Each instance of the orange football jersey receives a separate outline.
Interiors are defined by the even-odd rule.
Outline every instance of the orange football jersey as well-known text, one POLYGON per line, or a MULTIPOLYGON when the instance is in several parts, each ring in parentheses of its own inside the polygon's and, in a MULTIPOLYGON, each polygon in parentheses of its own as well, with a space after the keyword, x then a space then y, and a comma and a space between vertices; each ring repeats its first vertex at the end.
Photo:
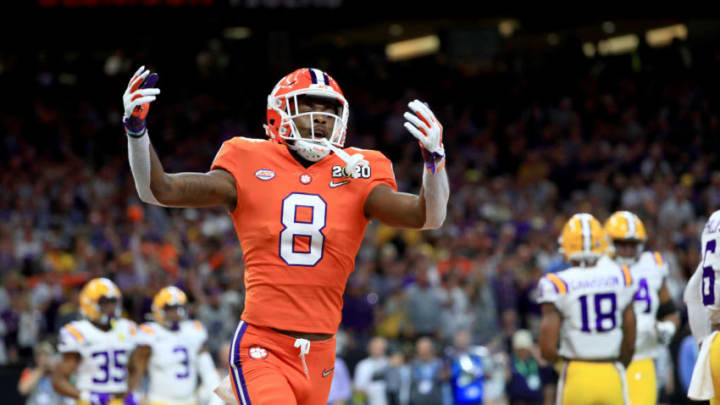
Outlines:
POLYGON ((370 166, 360 170, 360 178, 342 177, 343 161, 333 153, 305 169, 292 155, 286 146, 272 141, 236 137, 223 143, 212 165, 212 169, 223 168, 234 176, 237 189, 237 206, 231 214, 246 263, 245 282, 246 289, 245 308, 241 318, 250 324, 294 331, 335 334, 341 319, 342 297, 347 279, 354 267, 355 259, 369 221, 364 214, 364 203, 371 190, 381 182, 397 190, 391 162, 378 151, 345 149, 349 154, 362 153, 370 166))

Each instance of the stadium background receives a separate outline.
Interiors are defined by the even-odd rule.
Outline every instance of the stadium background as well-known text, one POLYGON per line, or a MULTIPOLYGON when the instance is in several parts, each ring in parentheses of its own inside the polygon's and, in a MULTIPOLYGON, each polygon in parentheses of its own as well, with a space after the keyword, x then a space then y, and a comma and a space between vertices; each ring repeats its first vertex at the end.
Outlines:
MULTIPOLYGON (((86 279, 103 275, 112 278, 123 290, 126 315, 140 322, 149 311, 149 300, 161 286, 174 283, 190 293, 192 313, 208 326, 212 352, 222 352, 242 309, 242 257, 232 225, 222 210, 170 210, 139 204, 128 168, 120 98, 129 77, 141 63, 159 73, 162 93, 152 106, 148 123, 153 141, 167 171, 206 171, 221 142, 233 136, 262 137, 266 95, 279 78, 297 67, 312 66, 328 71, 342 86, 351 108, 348 145, 379 149, 392 159, 400 189, 413 192, 419 188, 420 153, 402 125, 406 103, 413 98, 427 100, 444 126, 452 193, 446 226, 434 232, 396 231, 376 224, 369 227, 346 293, 341 336, 345 343, 340 355, 351 370, 366 355, 366 345, 371 336, 383 335, 412 361, 416 337, 431 335, 441 358, 458 330, 470 330, 473 342, 489 349, 488 391, 507 397, 502 381, 514 331, 523 328, 536 332, 540 314, 532 296, 540 275, 563 267, 555 246, 561 224, 573 213, 587 210, 602 220, 620 207, 638 213, 650 231, 648 248, 660 251, 670 264, 669 287, 678 306, 685 282, 698 262, 698 233, 709 213, 720 208, 720 177, 716 156, 720 135, 718 87, 720 25, 706 16, 650 10, 631 18, 582 10, 573 15, 489 6, 480 12, 428 3, 371 3, 355 1, 189 0, 41 0, 23 3, 0 29, 0 230, 0 385, 11 403, 23 403, 16 390, 18 374, 33 361, 33 348, 43 341, 53 342, 59 326, 77 316, 76 292, 86 279), (391 60, 388 44, 424 37, 425 54, 402 60, 391 60)), ((683 403, 678 351, 687 333, 686 316, 672 345, 662 399, 666 403, 683 403)))

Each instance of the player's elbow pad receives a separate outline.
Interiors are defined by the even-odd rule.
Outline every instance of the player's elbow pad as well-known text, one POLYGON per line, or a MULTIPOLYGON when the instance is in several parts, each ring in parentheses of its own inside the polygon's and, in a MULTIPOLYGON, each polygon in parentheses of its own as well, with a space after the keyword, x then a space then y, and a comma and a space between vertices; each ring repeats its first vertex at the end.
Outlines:
POLYGON ((431 173, 427 170, 423 171, 423 189, 426 207, 426 211, 425 222, 422 229, 436 229, 442 226, 446 217, 447 211, 447 205, 449 198, 449 185, 447 176, 444 169, 431 173))
POLYGON ((135 185, 140 200, 146 203, 163 206, 155 197, 150 187, 151 172, 150 151, 150 144, 149 137, 146 130, 144 135, 140 137, 128 136, 128 154, 129 162, 135 185))

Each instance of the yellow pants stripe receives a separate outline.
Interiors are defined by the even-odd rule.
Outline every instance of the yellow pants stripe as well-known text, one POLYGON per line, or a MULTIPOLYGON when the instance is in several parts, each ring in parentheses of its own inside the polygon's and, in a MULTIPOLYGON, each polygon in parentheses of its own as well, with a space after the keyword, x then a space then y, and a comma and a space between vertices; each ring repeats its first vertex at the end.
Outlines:
POLYGON ((717 334, 714 338, 711 344, 710 349, 710 364, 711 372, 715 394, 715 397, 710 400, 710 405, 720 405, 720 334, 717 334))

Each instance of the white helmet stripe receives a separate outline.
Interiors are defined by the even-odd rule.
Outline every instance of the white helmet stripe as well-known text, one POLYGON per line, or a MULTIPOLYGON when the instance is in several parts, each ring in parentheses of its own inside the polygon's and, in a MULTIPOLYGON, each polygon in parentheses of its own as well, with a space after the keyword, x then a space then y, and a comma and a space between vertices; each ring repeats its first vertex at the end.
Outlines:
POLYGON ((100 281, 105 285, 108 290, 106 296, 116 296, 116 288, 113 283, 109 280, 105 278, 100 278, 100 281))
POLYGON ((588 252, 592 250, 592 239, 590 223, 590 218, 584 214, 579 217, 581 224, 581 230, 583 241, 583 251, 588 252))
POLYGON ((637 233, 635 217, 632 213, 627 211, 623 211, 622 213, 628 224, 628 234, 625 236, 628 238, 632 238, 637 237, 637 233))
POLYGON ((325 74, 321 70, 313 68, 311 68, 312 73, 313 72, 318 83, 317 84, 325 85, 329 85, 330 84, 326 82, 325 78, 325 74))

